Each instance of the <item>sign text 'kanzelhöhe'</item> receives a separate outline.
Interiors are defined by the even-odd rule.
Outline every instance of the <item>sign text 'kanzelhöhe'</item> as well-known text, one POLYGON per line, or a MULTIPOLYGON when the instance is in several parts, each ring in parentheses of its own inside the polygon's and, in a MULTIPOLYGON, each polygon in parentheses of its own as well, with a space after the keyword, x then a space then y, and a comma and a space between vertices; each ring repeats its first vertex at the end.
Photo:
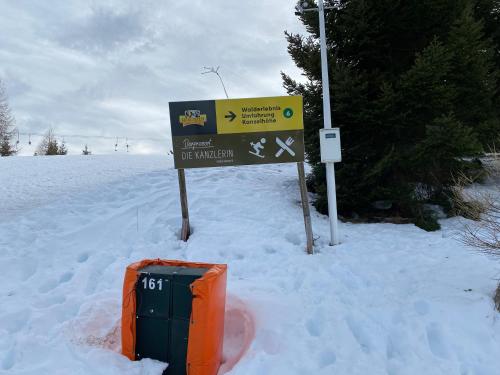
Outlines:
POLYGON ((176 102, 169 102, 175 168, 189 168, 296 162, 304 161, 303 109, 301 96, 272 97, 216 100, 176 102))

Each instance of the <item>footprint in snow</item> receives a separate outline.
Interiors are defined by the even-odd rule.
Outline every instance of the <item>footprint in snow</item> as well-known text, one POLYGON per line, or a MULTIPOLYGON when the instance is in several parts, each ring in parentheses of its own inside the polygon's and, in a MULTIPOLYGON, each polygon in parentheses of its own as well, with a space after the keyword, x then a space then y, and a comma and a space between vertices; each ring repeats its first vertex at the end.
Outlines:
POLYGON ((264 249, 267 254, 273 254, 277 253, 277 250, 274 248, 267 246, 265 246, 264 249))
POLYGON ((271 355, 275 355, 279 353, 283 345, 278 334, 271 330, 265 329, 260 331, 258 338, 258 340, 261 344, 263 349, 267 354, 271 355))
POLYGON ((16 357, 15 349, 13 348, 11 348, 7 353, 3 359, 2 362, 2 369, 7 371, 8 370, 12 369, 13 366, 14 368, 16 357))
POLYGON ((320 368, 323 368, 331 365, 335 363, 336 361, 336 356, 334 352, 330 350, 326 350, 320 353, 318 364, 319 363, 320 368))
POLYGON ((443 335, 442 331, 440 327, 437 323, 431 323, 426 327, 426 331, 429 348, 432 353, 436 356, 442 358, 448 358, 448 352, 443 335))
POLYGON ((285 234, 285 239, 292 244, 297 246, 300 245, 301 242, 300 237, 297 233, 291 232, 289 232, 285 234))
POLYGON ((311 317, 306 321, 305 326, 309 334, 313 337, 320 337, 325 330, 325 323, 327 320, 324 311, 321 307, 316 309, 311 317))
POLYGON ((77 261, 79 263, 83 263, 87 261, 89 257, 89 254, 87 253, 83 253, 78 256, 77 261))
POLYGON ((306 322, 305 326, 309 334, 314 337, 320 337, 323 326, 322 322, 315 319, 311 319, 306 322))
POLYGON ((360 324, 360 323, 351 317, 347 317, 346 322, 352 334, 360 346, 363 351, 368 354, 372 351, 373 346, 370 338, 364 329, 360 324))
POLYGON ((71 272, 67 272, 60 276, 59 283, 62 284, 60 283, 65 283, 71 280, 74 274, 71 272))
POLYGON ((387 340, 386 347, 386 355, 388 359, 403 358, 407 350, 404 349, 407 348, 408 337, 407 339, 406 329, 401 328, 395 329, 391 331, 387 340))

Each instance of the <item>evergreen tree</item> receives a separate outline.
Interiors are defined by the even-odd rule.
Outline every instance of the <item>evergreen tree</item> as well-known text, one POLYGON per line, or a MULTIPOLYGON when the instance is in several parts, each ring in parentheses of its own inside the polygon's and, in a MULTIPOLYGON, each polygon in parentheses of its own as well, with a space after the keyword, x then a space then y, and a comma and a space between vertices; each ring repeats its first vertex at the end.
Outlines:
POLYGON ((65 143, 64 138, 63 141, 62 141, 60 146, 58 148, 58 155, 66 155, 68 151, 65 143))
POLYGON ((59 153, 59 149, 57 140, 54 138, 55 139, 51 139, 48 144, 46 154, 44 155, 58 155, 59 153))
POLYGON ((477 19, 483 20, 485 34, 489 36, 496 47, 494 53, 495 57, 494 57, 497 70, 500 70, 500 48, 497 46, 500 46, 500 0, 476 0, 473 4, 474 13, 477 19))
POLYGON ((67 149, 64 141, 59 145, 54 132, 53 129, 49 129, 44 136, 37 148, 35 155, 67 155, 67 149))
POLYGON ((456 88, 456 96, 454 102, 454 109, 457 117, 463 124, 472 127, 484 146, 488 148, 500 133, 500 122, 498 108, 495 97, 498 88, 498 71, 495 65, 495 48, 491 40, 485 38, 483 22, 475 20, 471 6, 467 6, 459 18, 454 22, 449 33, 447 47, 452 55, 452 70, 449 77, 450 81, 456 88))
MULTIPOLYGON (((341 128, 342 144, 342 163, 337 164, 337 189, 340 213, 346 216, 361 214, 369 217, 402 216, 428 229, 436 229, 437 223, 425 209, 425 203, 436 202, 447 203, 446 195, 454 173, 478 167, 463 157, 475 155, 500 132, 498 117, 498 67, 494 59, 499 47, 491 33, 482 17, 498 10, 498 1, 448 0, 426 0, 410 3, 390 0, 370 1, 340 0, 331 3, 335 8, 327 13, 326 23, 333 125, 341 128)), ((287 33, 288 50, 294 61, 308 79, 308 83, 299 83, 282 73, 285 88, 291 94, 304 96, 304 110, 306 154, 314 169, 308 183, 317 193, 316 207, 322 212, 327 212, 324 166, 319 162, 318 130, 323 126, 317 13, 307 12, 300 16, 311 37, 287 33)))
POLYGON ((15 121, 8 104, 7 97, 5 90, 0 79, 0 156, 10 156, 15 154, 16 150, 12 143, 12 138, 14 134, 14 125, 15 121))

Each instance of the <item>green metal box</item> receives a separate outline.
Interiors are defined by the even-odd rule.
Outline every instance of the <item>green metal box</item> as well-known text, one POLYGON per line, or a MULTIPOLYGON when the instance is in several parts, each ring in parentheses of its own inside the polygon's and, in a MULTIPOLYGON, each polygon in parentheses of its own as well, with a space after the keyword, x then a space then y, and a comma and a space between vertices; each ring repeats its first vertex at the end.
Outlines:
POLYGON ((139 269, 139 276, 136 286, 136 338, 135 355, 136 359, 150 358, 169 363, 165 375, 186 375, 186 361, 190 319, 192 307, 192 296, 190 285, 204 274, 209 268, 195 268, 153 265, 139 269))

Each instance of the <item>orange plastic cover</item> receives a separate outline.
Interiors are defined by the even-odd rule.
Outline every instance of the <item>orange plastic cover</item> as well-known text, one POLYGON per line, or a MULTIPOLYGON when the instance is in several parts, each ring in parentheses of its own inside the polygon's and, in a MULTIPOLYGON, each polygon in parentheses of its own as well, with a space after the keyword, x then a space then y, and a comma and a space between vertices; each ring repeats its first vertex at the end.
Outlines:
POLYGON ((135 361, 136 319, 136 297, 135 288, 139 275, 138 270, 151 265, 174 266, 181 266, 195 268, 206 268, 210 269, 201 277, 191 284, 193 299, 188 341, 187 361, 186 365, 187 375, 216 375, 221 363, 224 331, 224 317, 225 307, 227 266, 223 264, 217 264, 197 263, 181 261, 154 259, 156 260, 143 260, 132 264, 127 267, 124 280, 123 293, 121 334, 122 340, 122 353, 130 359, 135 361))

